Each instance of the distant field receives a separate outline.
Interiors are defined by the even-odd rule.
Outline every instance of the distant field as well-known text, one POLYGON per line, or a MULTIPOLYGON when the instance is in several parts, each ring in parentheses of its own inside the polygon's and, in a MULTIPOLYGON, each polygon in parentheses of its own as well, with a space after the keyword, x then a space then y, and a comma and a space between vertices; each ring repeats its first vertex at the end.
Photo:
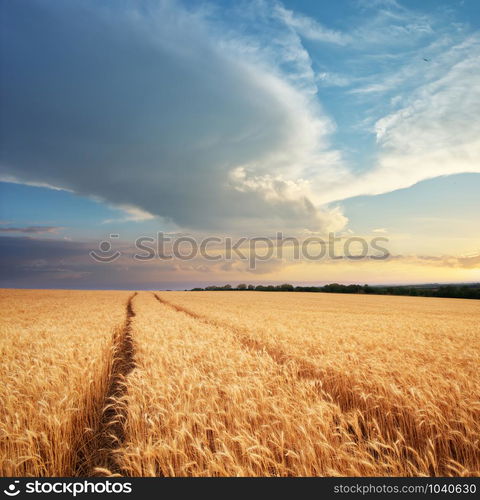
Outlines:
POLYGON ((333 294, 236 292, 97 292, 4 290, 0 292, 2 315, 0 326, 0 476, 61 476, 116 475, 139 476, 447 476, 480 475, 480 304, 474 300, 333 294))

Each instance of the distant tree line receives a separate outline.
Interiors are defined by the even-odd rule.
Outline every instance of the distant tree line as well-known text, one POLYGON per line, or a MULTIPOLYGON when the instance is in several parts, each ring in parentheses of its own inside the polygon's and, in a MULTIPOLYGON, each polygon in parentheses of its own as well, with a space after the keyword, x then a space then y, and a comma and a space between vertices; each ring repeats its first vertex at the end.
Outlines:
POLYGON ((232 290, 241 291, 255 291, 296 292, 311 292, 334 293, 361 294, 393 295, 414 296, 454 298, 476 299, 480 299, 480 283, 475 284, 455 285, 432 285, 400 286, 371 286, 367 284, 363 285, 356 284, 346 285, 335 283, 322 286, 295 286, 290 284, 274 285, 264 285, 240 284, 234 287, 228 284, 223 286, 208 286, 204 288, 193 288, 192 291, 228 291, 232 290))

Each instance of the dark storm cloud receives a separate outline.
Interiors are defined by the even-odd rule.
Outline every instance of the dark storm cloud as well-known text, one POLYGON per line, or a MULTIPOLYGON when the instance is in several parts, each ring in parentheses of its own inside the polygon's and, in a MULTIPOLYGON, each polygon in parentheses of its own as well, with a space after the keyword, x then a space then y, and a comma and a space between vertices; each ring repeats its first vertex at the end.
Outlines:
POLYGON ((313 117, 298 91, 268 69, 242 58, 232 45, 227 50, 202 16, 185 10, 173 2, 91 2, 66 2, 58 0, 26 0, 19 2, 4 2, 2 9, 2 100, 0 173, 2 178, 65 188, 83 195, 94 196, 120 206, 133 206, 171 220, 182 227, 225 228, 242 220, 300 220, 307 226, 317 223, 315 210, 304 194, 296 194, 294 200, 285 195, 285 184, 275 179, 276 172, 262 172, 271 155, 287 155, 298 147, 297 138, 325 132, 329 125, 313 117), (231 184, 231 172, 253 161, 257 169, 248 189, 235 189, 231 184), (278 197, 266 196, 263 176, 269 173, 270 190, 277 190, 278 197))
POLYGON ((127 256, 124 260, 120 259, 116 264, 104 264, 96 262, 89 255, 90 250, 98 248, 98 242, 83 242, 53 239, 42 239, 34 237, 18 236, 0 236, 0 287, 55 288, 141 288, 149 280, 144 278, 152 270, 145 266, 129 267, 126 263, 132 264, 131 253, 128 254, 129 245, 125 245, 121 247, 127 256))

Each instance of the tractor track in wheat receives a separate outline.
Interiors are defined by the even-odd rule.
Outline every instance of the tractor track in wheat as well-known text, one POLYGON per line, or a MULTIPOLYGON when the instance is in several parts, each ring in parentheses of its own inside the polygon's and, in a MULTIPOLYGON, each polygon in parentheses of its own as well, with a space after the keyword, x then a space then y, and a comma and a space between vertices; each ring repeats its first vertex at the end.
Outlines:
MULTIPOLYGON (((223 328, 231 332, 243 348, 267 354, 276 363, 280 366, 288 365, 296 375, 298 379, 309 380, 319 396, 337 405, 344 414, 363 414, 363 419, 356 422, 355 428, 350 424, 346 430, 355 442, 367 442, 378 437, 396 440, 401 433, 406 444, 404 448, 405 459, 412 460, 417 458, 410 452, 409 447, 428 448, 429 441, 421 431, 421 425, 415 413, 410 409, 400 404, 395 407, 384 407, 385 394, 373 384, 364 387, 352 376, 345 372, 340 372, 330 367, 319 367, 310 361, 285 352, 281 347, 267 344, 252 337, 251 333, 245 328, 235 326, 227 322, 207 317, 185 307, 166 300, 154 292, 155 299, 160 303, 207 325, 223 328)), ((453 452, 437 449, 439 457, 445 456, 445 464, 442 464, 442 472, 446 473, 447 458, 453 452)))
POLYGON ((134 293, 129 299, 126 306, 126 316, 123 326, 114 332, 112 343, 112 353, 110 373, 106 392, 103 396, 101 405, 98 409, 99 414, 97 416, 98 427, 94 431, 93 436, 78 453, 75 476, 95 476, 124 475, 118 463, 115 451, 125 442, 125 433, 124 428, 127 417, 128 409, 126 398, 127 390, 126 379, 135 367, 135 345, 132 333, 132 320, 135 315, 132 303, 137 293, 134 293))

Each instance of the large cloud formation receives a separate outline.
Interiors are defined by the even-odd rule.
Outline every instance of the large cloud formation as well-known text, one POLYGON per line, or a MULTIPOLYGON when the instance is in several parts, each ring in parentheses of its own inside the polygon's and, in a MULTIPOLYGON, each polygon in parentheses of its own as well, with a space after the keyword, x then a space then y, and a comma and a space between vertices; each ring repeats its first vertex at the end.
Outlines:
POLYGON ((2 144, 1 175, 3 179, 52 186, 99 198, 116 205, 134 207, 170 220, 182 227, 204 229, 238 227, 260 220, 268 223, 296 224, 299 219, 305 227, 338 229, 346 222, 341 213, 315 207, 299 180, 292 177, 292 170, 311 156, 328 171, 338 159, 328 149, 326 138, 333 125, 311 100, 309 95, 284 78, 252 49, 249 54, 238 40, 220 40, 203 14, 190 12, 170 2, 64 2, 52 0, 31 0, 3 4, 4 41, 2 52, 2 144), (271 180, 267 188, 248 189, 235 184, 245 166, 257 176, 268 175, 271 180))
POLYGON ((59 0, 28 0, 3 3, 1 147, 0 179, 68 189, 82 195, 93 196, 126 210, 136 220, 157 214, 185 229, 246 230, 306 228, 316 231, 340 230, 347 221, 339 208, 329 208, 326 204, 354 196, 392 191, 438 175, 480 171, 480 126, 479 35, 464 37, 459 26, 447 25, 426 48, 432 60, 428 65, 410 45, 437 34, 435 24, 392 1, 375 3, 382 6, 366 25, 353 26, 349 33, 331 30, 309 18, 284 8, 279 2, 258 0, 230 10, 235 22, 210 4, 194 11, 169 0, 147 1, 66 2, 59 0), (345 99, 366 99, 380 95, 390 104, 380 111, 373 100, 369 133, 376 133, 377 148, 367 164, 347 165, 339 149, 330 145, 336 126, 319 104, 316 83, 336 73, 316 73, 305 42, 328 45, 359 67, 372 57, 371 47, 384 47, 381 61, 394 60, 400 65, 399 70, 341 80, 345 99), (396 53, 384 40, 394 44, 407 39, 410 44, 396 53), (358 82, 367 84, 352 89, 358 82))

